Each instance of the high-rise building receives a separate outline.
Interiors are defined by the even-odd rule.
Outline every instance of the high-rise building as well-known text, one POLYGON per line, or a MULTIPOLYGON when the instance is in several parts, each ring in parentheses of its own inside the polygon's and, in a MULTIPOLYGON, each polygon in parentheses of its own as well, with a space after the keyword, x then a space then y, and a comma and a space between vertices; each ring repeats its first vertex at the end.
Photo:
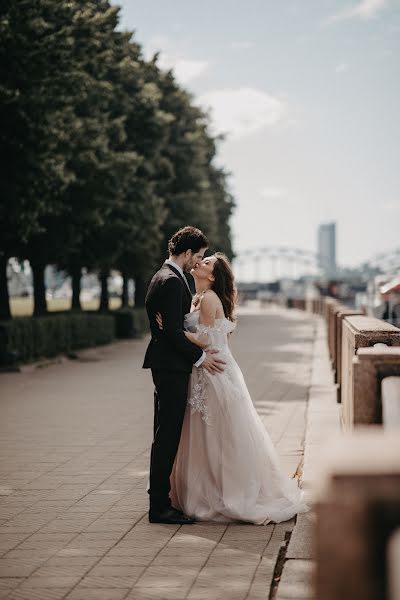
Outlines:
POLYGON ((318 229, 318 260, 319 266, 325 276, 334 277, 337 269, 336 264, 336 223, 333 222, 329 223, 321 224, 318 229))

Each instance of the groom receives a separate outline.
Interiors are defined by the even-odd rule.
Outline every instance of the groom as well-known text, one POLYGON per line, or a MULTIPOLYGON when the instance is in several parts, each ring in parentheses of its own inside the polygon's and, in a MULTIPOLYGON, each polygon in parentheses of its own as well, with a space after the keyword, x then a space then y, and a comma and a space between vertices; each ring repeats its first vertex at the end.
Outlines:
POLYGON ((168 244, 169 257, 153 277, 148 288, 146 299, 146 307, 151 329, 151 339, 145 355, 143 368, 150 368, 155 388, 154 397, 154 435, 151 452, 150 473, 150 499, 149 522, 156 523, 191 524, 195 521, 171 506, 170 491, 170 477, 180 439, 181 431, 187 400, 189 380, 193 366, 206 368, 210 373, 222 372, 225 362, 214 357, 215 351, 209 349, 205 352, 186 338, 183 331, 184 315, 190 312, 192 295, 183 271, 190 272, 203 258, 209 244, 207 239, 199 229, 188 226, 174 233, 168 244), (158 326, 156 319, 157 312, 161 314, 163 323, 162 332, 158 326))

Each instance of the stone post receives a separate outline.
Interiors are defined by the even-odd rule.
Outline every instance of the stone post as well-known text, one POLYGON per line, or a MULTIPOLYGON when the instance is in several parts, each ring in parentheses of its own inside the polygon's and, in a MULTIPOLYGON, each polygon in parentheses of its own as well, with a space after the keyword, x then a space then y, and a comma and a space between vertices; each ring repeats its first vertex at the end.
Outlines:
POLYGON ((343 435, 333 443, 328 444, 320 464, 320 488, 315 505, 316 519, 314 534, 314 545, 316 561, 314 580, 314 599, 319 600, 388 600, 388 564, 386 558, 388 545, 393 533, 400 525, 400 437, 397 432, 385 432, 372 426, 367 431, 359 430, 351 435, 343 435))
POLYGON ((376 343, 384 343, 390 346, 400 346, 400 329, 384 321, 372 317, 358 316, 348 316, 343 319, 342 341, 341 376, 341 395, 342 407, 341 416, 343 428, 347 430, 353 429, 354 419, 354 403, 353 405, 354 390, 353 358, 359 348, 372 346, 376 343))
POLYGON ((341 403, 341 365, 342 343, 342 333, 343 321, 344 317, 348 316, 357 315, 364 315, 363 311, 349 308, 343 306, 336 314, 336 318, 335 327, 336 331, 335 342, 336 349, 333 364, 335 379, 335 383, 337 383, 337 401, 341 403))
POLYGON ((400 374, 400 346, 394 347, 375 347, 361 348, 357 351, 357 355, 353 359, 353 375, 354 379, 353 386, 352 410, 354 426, 366 424, 382 424, 382 395, 381 386, 383 378, 400 374))

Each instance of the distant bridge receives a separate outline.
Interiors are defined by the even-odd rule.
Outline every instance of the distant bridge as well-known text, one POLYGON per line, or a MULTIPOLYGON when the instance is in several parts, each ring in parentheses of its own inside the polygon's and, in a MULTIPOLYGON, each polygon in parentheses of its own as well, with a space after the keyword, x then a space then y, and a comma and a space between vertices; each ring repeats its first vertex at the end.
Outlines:
MULTIPOLYGON (((278 280, 284 278, 296 279, 303 276, 318 276, 324 274, 321 268, 321 258, 317 252, 288 246, 264 246, 238 252, 233 264, 236 277, 239 282, 250 282, 264 283, 278 280)), ((376 272, 384 274, 395 274, 400 272, 400 247, 392 250, 377 254, 362 264, 356 270, 360 276, 370 277, 376 272)), ((354 270, 349 270, 338 268, 338 272, 331 277, 354 277, 354 270)))
POLYGON ((252 281, 257 282, 274 281, 286 277, 294 279, 306 275, 316 275, 320 273, 319 262, 319 255, 313 251, 285 246, 266 246, 238 252, 233 264, 236 276, 239 281, 252 281))

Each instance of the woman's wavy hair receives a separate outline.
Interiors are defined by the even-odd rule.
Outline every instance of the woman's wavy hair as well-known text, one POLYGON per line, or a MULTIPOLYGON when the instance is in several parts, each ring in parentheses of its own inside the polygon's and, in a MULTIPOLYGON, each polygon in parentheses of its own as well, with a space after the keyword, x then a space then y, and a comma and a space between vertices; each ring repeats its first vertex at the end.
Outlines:
POLYGON ((225 316, 229 321, 234 321, 234 310, 236 305, 237 293, 232 269, 229 261, 226 255, 220 252, 216 252, 214 255, 217 259, 214 265, 213 274, 214 280, 211 287, 221 300, 223 307, 225 316))

